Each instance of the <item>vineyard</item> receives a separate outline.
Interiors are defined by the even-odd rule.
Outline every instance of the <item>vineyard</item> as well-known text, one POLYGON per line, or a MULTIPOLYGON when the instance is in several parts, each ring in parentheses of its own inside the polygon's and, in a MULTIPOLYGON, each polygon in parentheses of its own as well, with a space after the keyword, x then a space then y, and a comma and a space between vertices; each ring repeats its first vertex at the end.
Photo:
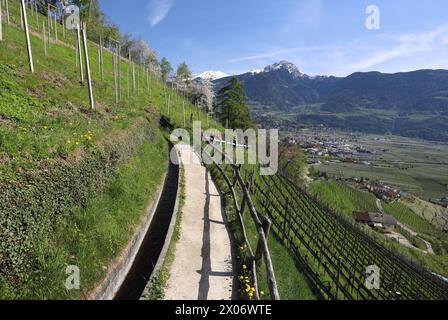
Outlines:
MULTIPOLYGON (((278 174, 273 176, 260 176, 254 168, 222 166, 215 165, 211 170, 218 181, 224 175, 232 176, 232 171, 238 174, 239 169, 244 179, 243 185, 248 187, 253 201, 253 206, 264 221, 270 221, 268 235, 272 234, 290 251, 301 271, 305 273, 314 290, 321 299, 342 300, 389 300, 414 299, 423 300, 448 298, 448 285, 426 269, 398 253, 391 250, 367 235, 352 221, 345 216, 325 206, 315 197, 295 185, 286 178, 278 174), (379 268, 379 285, 372 288, 369 276, 372 268, 379 268)), ((222 193, 228 194, 230 189, 221 183, 222 193)), ((247 197, 241 192, 240 197, 247 197)), ((261 270, 259 264, 256 270, 261 270)))
POLYGON ((367 236, 350 221, 320 204, 317 200, 282 177, 278 175, 271 177, 262 177, 254 179, 253 191, 258 203, 258 208, 272 220, 274 233, 294 254, 324 298, 333 299, 446 299, 448 295, 448 286, 429 272, 401 256, 389 250, 367 236), (374 290, 367 289, 365 285, 367 276, 366 268, 372 265, 378 266, 381 273, 381 282, 380 289, 374 290))

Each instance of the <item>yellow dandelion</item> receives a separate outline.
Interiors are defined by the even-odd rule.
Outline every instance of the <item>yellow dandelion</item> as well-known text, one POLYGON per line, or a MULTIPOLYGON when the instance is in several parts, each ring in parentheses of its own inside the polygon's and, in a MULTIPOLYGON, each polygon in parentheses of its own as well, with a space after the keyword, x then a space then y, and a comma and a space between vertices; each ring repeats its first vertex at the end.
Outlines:
POLYGON ((245 265, 243 265, 243 269, 246 270, 247 268, 247 266, 245 265))

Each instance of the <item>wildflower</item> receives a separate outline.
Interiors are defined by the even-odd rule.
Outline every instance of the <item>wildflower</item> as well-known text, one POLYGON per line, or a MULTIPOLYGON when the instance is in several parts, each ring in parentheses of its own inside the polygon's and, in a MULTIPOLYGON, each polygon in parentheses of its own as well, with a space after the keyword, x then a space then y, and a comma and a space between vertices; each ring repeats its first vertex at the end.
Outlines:
POLYGON ((245 277, 241 276, 238 278, 242 281, 245 279, 243 278, 245 277))
POLYGON ((43 126, 43 127, 45 130, 49 128, 47 126, 43 126))
POLYGON ((264 291, 260 291, 260 295, 263 296, 264 295, 264 291))
POLYGON ((245 265, 243 265, 243 269, 246 270, 247 268, 247 266, 245 265))

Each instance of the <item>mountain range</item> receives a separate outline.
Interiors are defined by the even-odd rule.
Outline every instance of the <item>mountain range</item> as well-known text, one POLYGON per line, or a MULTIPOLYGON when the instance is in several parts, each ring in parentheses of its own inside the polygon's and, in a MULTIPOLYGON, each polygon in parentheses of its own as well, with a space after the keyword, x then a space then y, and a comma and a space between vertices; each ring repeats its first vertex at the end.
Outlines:
MULTIPOLYGON (((431 140, 448 141, 448 70, 422 70, 390 74, 375 72, 358 72, 345 77, 323 76, 310 76, 302 72, 293 63, 282 61, 266 67, 263 71, 245 73, 237 76, 243 82, 247 98, 256 119, 267 127, 273 126, 288 129, 319 125, 346 130, 378 134, 388 133, 431 140)), ((230 77, 221 77, 213 80, 217 91, 228 83, 230 77)))

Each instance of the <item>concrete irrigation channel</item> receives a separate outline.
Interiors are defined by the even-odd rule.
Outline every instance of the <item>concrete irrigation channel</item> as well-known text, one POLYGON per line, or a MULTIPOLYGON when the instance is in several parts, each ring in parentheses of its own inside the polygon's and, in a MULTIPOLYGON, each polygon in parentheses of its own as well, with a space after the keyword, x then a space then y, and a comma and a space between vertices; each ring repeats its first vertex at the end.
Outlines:
POLYGON ((170 162, 169 168, 151 220, 148 228, 141 244, 136 251, 135 258, 129 263, 128 270, 120 284, 116 284, 115 292, 112 296, 114 300, 139 300, 141 297, 152 275, 155 271, 163 262, 168 247, 170 242, 176 220, 179 200, 179 171, 179 166, 170 162))

